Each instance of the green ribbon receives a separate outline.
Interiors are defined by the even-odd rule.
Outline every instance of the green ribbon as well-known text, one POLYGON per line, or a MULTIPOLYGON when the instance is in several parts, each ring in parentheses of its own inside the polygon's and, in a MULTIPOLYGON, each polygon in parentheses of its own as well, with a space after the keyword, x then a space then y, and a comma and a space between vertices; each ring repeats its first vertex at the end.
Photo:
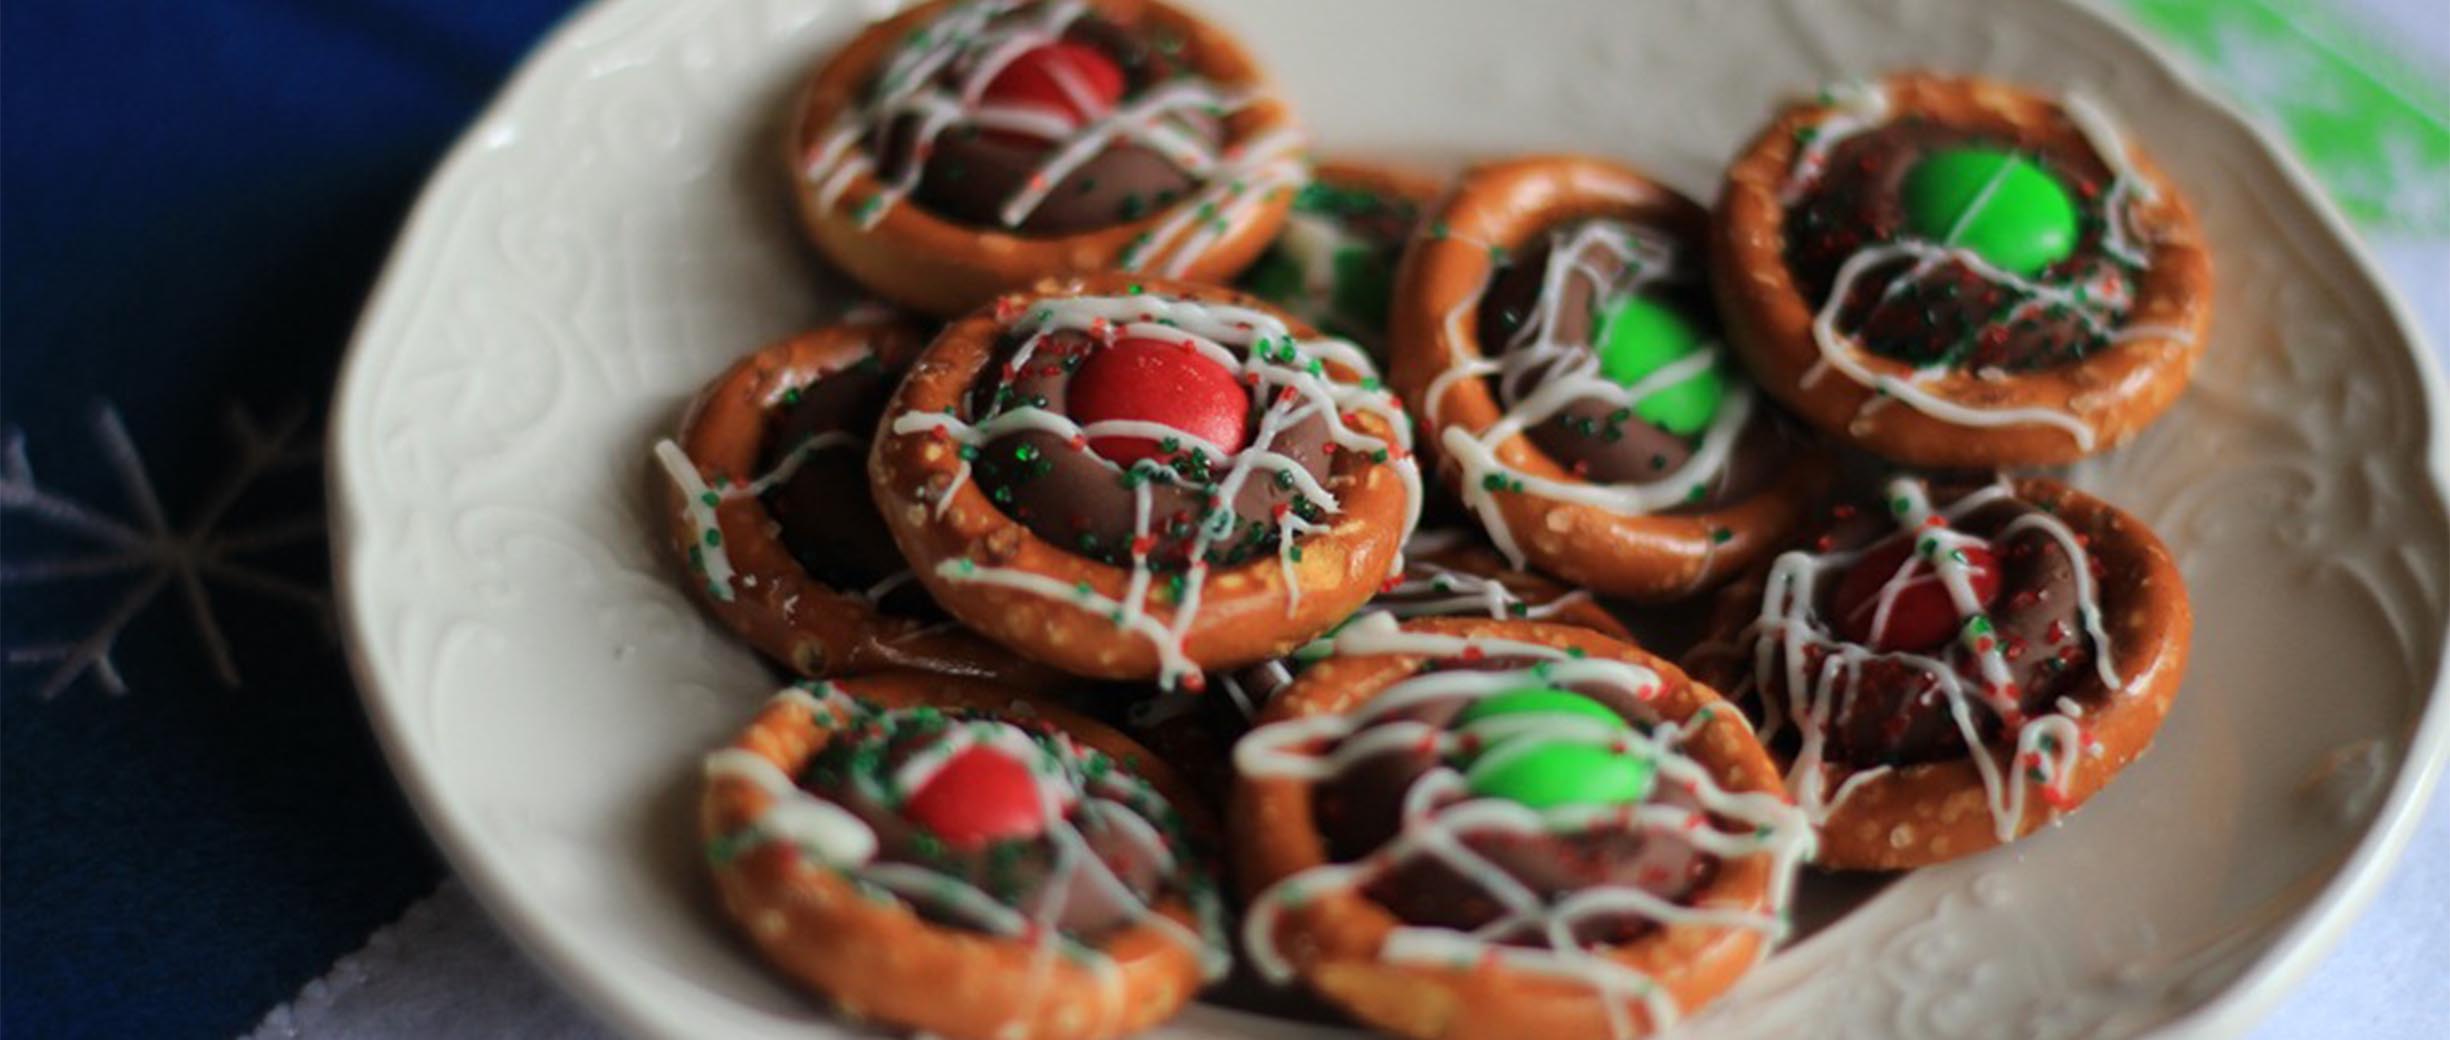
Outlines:
POLYGON ((2424 69, 2394 52, 2372 27, 2311 0, 2119 0, 2119 4, 2141 27, 2190 59, 2243 107, 2268 119, 2287 139, 2350 217, 2370 227, 2421 234, 2450 234, 2450 96, 2438 69, 2424 69))

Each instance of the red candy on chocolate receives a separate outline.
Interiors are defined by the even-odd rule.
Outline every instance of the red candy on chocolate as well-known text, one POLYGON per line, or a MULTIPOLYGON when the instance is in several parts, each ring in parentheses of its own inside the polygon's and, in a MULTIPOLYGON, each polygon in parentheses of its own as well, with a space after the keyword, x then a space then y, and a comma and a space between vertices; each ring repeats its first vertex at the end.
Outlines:
POLYGON ((1067 115, 1076 126, 1111 112, 1120 101, 1126 87, 1123 73, 1114 60, 1093 46, 1060 41, 1038 46, 1015 57, 997 73, 984 89, 983 100, 990 103, 1034 106, 1067 115))
POLYGON ((1042 832, 1042 809, 1037 787, 1027 764, 992 746, 974 745, 959 752, 938 769, 906 803, 903 815, 954 848, 974 848, 998 841, 1031 838, 1042 832))
MULTIPOLYGON (((1849 641, 1881 651, 1917 651, 1939 646, 1955 634, 1962 620, 1945 584, 1929 562, 1915 557, 1905 585, 1897 592, 1877 641, 1871 629, 1879 607, 1881 590, 1906 562, 1919 539, 1908 537, 1893 539, 1858 560, 1840 580, 1833 601, 1837 633, 1849 641)), ((1970 567, 1969 580, 1985 609, 1997 598, 2000 583, 1998 563, 1990 551, 1970 545, 1962 550, 1970 567)))
MULTIPOLYGON (((1136 420, 1160 423, 1199 438, 1229 452, 1239 451, 1247 441, 1251 401, 1233 370, 1183 344, 1142 337, 1125 338, 1090 354, 1073 375, 1068 386, 1068 414, 1082 425, 1109 420, 1136 420)), ((1089 447, 1101 456, 1124 467, 1141 458, 1165 462, 1159 441, 1142 437, 1103 436, 1090 439, 1089 447)))

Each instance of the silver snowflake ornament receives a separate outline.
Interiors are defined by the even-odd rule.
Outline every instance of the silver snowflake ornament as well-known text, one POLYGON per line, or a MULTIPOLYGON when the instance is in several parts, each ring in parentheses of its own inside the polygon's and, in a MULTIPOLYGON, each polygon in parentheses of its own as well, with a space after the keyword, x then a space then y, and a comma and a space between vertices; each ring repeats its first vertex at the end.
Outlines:
POLYGON ((245 555, 324 536, 321 515, 297 516, 242 530, 225 524, 229 512, 268 472, 313 463, 320 455, 311 442, 299 445, 302 413, 263 428, 240 408, 227 412, 227 425, 238 452, 229 470, 185 524, 174 526, 166 515, 147 468, 116 409, 104 403, 94 409, 93 425, 103 461, 122 484, 133 515, 122 518, 43 487, 35 476, 21 432, 10 431, 0 463, 0 512, 32 519, 91 545, 91 549, 33 560, 0 562, 0 586, 12 587, 122 577, 131 582, 119 599, 76 640, 6 648, 8 666, 51 666, 37 692, 44 699, 54 698, 87 675, 113 696, 129 691, 113 655, 122 632, 168 590, 174 590, 218 680, 234 688, 240 680, 235 658, 215 611, 211 589, 216 586, 256 593, 303 606, 328 623, 331 603, 325 590, 245 563, 245 555))

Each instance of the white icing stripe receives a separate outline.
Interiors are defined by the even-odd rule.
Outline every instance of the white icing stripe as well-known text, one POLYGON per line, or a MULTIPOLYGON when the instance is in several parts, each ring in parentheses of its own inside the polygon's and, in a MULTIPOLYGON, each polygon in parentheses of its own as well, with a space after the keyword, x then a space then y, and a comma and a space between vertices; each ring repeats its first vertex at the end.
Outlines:
POLYGON ((961 919, 964 924, 997 936, 1016 937, 1030 931, 1028 918, 966 882, 926 868, 900 863, 876 863, 858 873, 859 880, 883 889, 908 902, 949 912, 961 919))
POLYGON ((1115 617, 1117 627, 1145 638, 1159 654, 1161 673, 1172 678, 1196 671, 1198 665, 1183 654, 1170 629, 1143 613, 1126 614, 1124 603, 1052 577, 1015 569, 978 566, 968 559, 954 559, 938 564, 937 575, 958 582, 996 586, 1031 593, 1048 599, 1075 602, 1085 609, 1115 617))
POLYGON ((693 462, 678 444, 668 438, 655 443, 653 454, 681 494, 684 510, 694 529, 695 539, 690 548, 691 559, 707 582, 707 590, 717 601, 730 602, 735 598, 733 583, 735 573, 721 540, 721 531, 714 504, 721 500, 707 485, 693 462))
MULTIPOLYGON (((2074 579, 2080 604, 2080 619, 2087 633, 2104 652, 2096 655, 2096 672, 2106 687, 2113 690, 2120 689, 2124 684, 2107 649, 2111 645, 2101 616, 2098 593, 2089 565, 2074 569, 2074 579)), ((2082 562, 2088 558, 2085 550, 2065 524, 2046 514, 2031 514, 2011 522, 2000 536, 2002 541, 2025 529, 2039 530, 2050 536, 2073 561, 2082 562)))
POLYGON ((1279 936, 1284 913, 1327 894, 1353 892, 1421 857, 1435 861, 1472 885, 1503 911, 1473 931, 1402 924, 1389 934, 1378 955, 1389 962, 1468 969, 1483 963, 1582 983, 1600 997, 1614 1036, 1631 1036, 1637 1026, 1626 1005, 1638 1002, 1653 1031, 1673 1024, 1679 1012, 1673 1000, 1652 978, 1576 941, 1576 926, 1595 918, 1634 916, 1653 922, 1739 928, 1763 933, 1762 956, 1785 932, 1795 873, 1812 846, 1812 831, 1800 812, 1771 793, 1722 791, 1706 767, 1680 751, 1685 729, 1672 723, 1628 731, 1570 715, 1500 716, 1449 731, 1402 715, 1428 703, 1493 696, 1532 683, 1562 686, 1600 682, 1646 699, 1658 686, 1655 672, 1623 662, 1572 657, 1556 648, 1510 640, 1404 632, 1386 615, 1372 615, 1337 637, 1338 655, 1401 654, 1446 659, 1535 659, 1536 668, 1426 672, 1401 681, 1352 712, 1290 719, 1259 728, 1237 744, 1234 761, 1241 775, 1316 783, 1382 751, 1420 747, 1445 759, 1469 747, 1484 748, 1482 762, 1553 740, 1618 746, 1654 761, 1660 782, 1690 789, 1701 811, 1656 802, 1624 807, 1567 807, 1541 811, 1503 800, 1472 797, 1452 767, 1430 768, 1405 792, 1397 837, 1357 862, 1316 866, 1270 885, 1253 901, 1245 920, 1245 948, 1263 976, 1283 983, 1297 974, 1279 936), (1628 885, 1595 885, 1550 903, 1471 848, 1464 839, 1484 833, 1527 837, 1581 832, 1602 827, 1672 833, 1721 858, 1768 856, 1772 877, 1768 911, 1684 905, 1628 885), (1752 825, 1734 833, 1706 824, 1709 815, 1752 825), (1528 930, 1546 946, 1523 946, 1499 941, 1528 930))
POLYGON ((890 575, 859 593, 862 598, 872 603, 880 601, 894 591, 916 580, 915 572, 907 568, 890 575))
MULTIPOLYGON (((1484 378, 1498 373, 1503 369, 1496 361, 1484 358, 1455 361, 1450 358, 1450 364, 1433 379, 1426 392, 1427 418, 1432 427, 1443 424, 1444 403, 1452 386, 1465 380, 1484 378)), ((1467 308, 1477 304, 1476 296, 1460 306, 1467 308)), ((1454 342, 1451 331, 1449 342, 1454 342)))
POLYGON ((1074 130, 1042 160, 1021 191, 1007 201, 1000 214, 1007 227, 1019 227, 1063 178, 1090 162, 1112 144, 1128 136, 1171 156, 1188 156, 1180 165, 1193 176, 1209 172, 1215 161, 1193 140, 1178 133, 1152 137, 1151 132, 1169 114, 1193 112, 1226 115, 1267 99, 1265 94, 1255 92, 1225 96, 1203 81, 1186 79, 1160 84, 1104 116, 1074 130))
MULTIPOLYGON (((1122 624, 1140 619, 1145 610, 1147 592, 1154 574, 1147 561, 1151 547, 1144 535, 1151 530, 1153 489, 1144 481, 1134 486, 1134 538, 1131 549, 1133 564, 1122 607, 1122 624)), ((1134 469, 1146 472, 1155 468, 1135 465, 1134 469)))
POLYGON ((1509 428, 1515 420, 1503 419, 1478 438, 1459 427, 1446 427, 1440 440, 1461 473, 1462 497, 1483 523, 1495 545, 1516 569, 1525 566, 1525 559, 1496 499, 1496 491, 1504 490, 1631 515, 1648 514, 1691 499, 1691 489, 1721 471, 1755 401, 1749 387, 1735 387, 1721 401, 1720 417, 1685 464, 1661 480, 1639 484, 1601 484, 1575 480, 1558 480, 1507 467, 1496 452, 1504 438, 1492 436, 1502 430, 1509 437, 1521 431, 1509 428), (1493 476, 1507 481, 1502 488, 1488 486, 1493 476))
POLYGON ((2128 195, 2148 205, 2158 200, 2158 188, 2134 166, 2121 133, 2106 112, 2081 91, 2072 91, 2061 100, 2061 111, 2073 122, 2114 177, 2103 201, 2105 215, 2104 248, 2131 265, 2144 266, 2149 258, 2133 243, 2134 230, 2127 225, 2132 213, 2126 203, 2128 195))
POLYGON ((769 760, 753 751, 726 748, 708 755, 703 768, 708 780, 734 779, 751 784, 769 796, 770 805, 753 826, 763 839, 791 843, 829 865, 847 869, 866 865, 876 852, 877 838, 862 820, 828 802, 810 797, 802 791, 769 760))
POLYGON ((773 469, 744 486, 725 490, 724 498, 759 496, 791 479, 808 458, 823 451, 845 448, 865 448, 865 438, 845 431, 833 430, 812 436, 793 448, 773 469))
MULTIPOLYGON (((977 107, 970 113, 970 122, 979 129, 1008 132, 1050 141, 1061 141, 1071 134, 1075 124, 1070 118, 1036 106, 1008 106, 985 104, 977 107)), ((1046 66, 1050 71, 1059 70, 1069 71, 1068 67, 1058 64, 1046 66)))
POLYGON ((1214 172, 1206 185, 1174 208, 1172 215, 1123 252, 1119 266, 1126 271, 1146 270, 1151 261, 1164 258, 1155 271, 1168 276, 1183 276, 1194 262, 1244 214, 1268 201, 1276 193, 1306 182, 1309 171, 1301 159, 1302 137, 1289 126, 1256 138, 1214 172))

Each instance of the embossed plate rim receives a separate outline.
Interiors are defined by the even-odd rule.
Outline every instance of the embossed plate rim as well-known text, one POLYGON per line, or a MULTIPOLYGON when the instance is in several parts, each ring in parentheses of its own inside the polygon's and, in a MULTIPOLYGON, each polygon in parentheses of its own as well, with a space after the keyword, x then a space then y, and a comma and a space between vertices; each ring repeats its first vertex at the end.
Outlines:
MULTIPOLYGON (((406 734, 403 695, 369 650, 372 607, 364 594, 381 576, 360 572, 361 550, 378 527, 353 479, 344 436, 370 407, 370 343, 381 337, 385 319, 399 310, 402 272, 434 233, 439 199, 459 185, 475 156, 489 147, 484 133, 540 83, 552 58, 594 29, 647 6, 648 0, 597 0, 570 13, 539 45, 437 168, 409 218, 361 317, 338 380, 327 455, 336 590, 357 687, 388 760, 424 824, 480 901, 522 948, 596 1012, 631 1032, 650 1033, 665 1021, 603 971, 575 938, 523 903, 500 855, 466 806, 454 803, 442 779, 445 763, 422 757, 406 734)), ((2436 659, 2431 685, 2386 799, 2331 879, 2235 980, 2169 1028, 2175 1034, 2214 1035, 2240 1032, 2318 962, 2370 900, 2410 838, 2450 753, 2450 680, 2436 659)), ((2437 509, 2450 483, 2450 391, 2407 306, 2385 281, 2365 247, 2292 153, 2260 124, 2240 114, 2186 66, 2091 3, 2056 0, 2058 7, 2148 54, 2194 104, 2241 129, 2316 227, 2354 263, 2351 279, 2374 296, 2414 358, 2427 430, 2427 465, 2437 509)))
MULTIPOLYGON (((2432 685, 2389 794, 2349 856, 2327 884, 2272 941, 2270 946, 2220 993, 2162 1031, 2169 1038, 2242 1035, 2321 962, 2373 900, 2415 834, 2450 759, 2450 646, 2433 662, 2432 685)), ((2450 500, 2450 387, 2423 328, 2358 233, 2298 155, 2273 128, 2239 108, 2190 63, 2101 6, 2106 0, 2058 0, 2061 6, 2144 51, 2199 104, 2241 129, 2291 190, 2355 264, 2354 279, 2374 294, 2414 358, 2428 430, 2426 467, 2436 504, 2450 500)))
MULTIPOLYGON (((2242 1034, 2319 964, 2372 902, 2414 835, 2450 758, 2450 648, 2433 662, 2432 686, 2388 796, 2347 860, 2318 894, 2243 973, 2217 995, 2164 1030, 2166 1036, 2206 1037, 2242 1034)), ((2354 280, 2374 293, 2415 359, 2428 431, 2426 468, 2437 504, 2450 499, 2450 386, 2420 323, 2356 231, 2293 149, 2273 130, 2235 105, 2191 64, 2091 0, 2060 0, 2061 4, 2147 53, 2199 103, 2243 130, 2292 191, 2356 265, 2354 280)))

